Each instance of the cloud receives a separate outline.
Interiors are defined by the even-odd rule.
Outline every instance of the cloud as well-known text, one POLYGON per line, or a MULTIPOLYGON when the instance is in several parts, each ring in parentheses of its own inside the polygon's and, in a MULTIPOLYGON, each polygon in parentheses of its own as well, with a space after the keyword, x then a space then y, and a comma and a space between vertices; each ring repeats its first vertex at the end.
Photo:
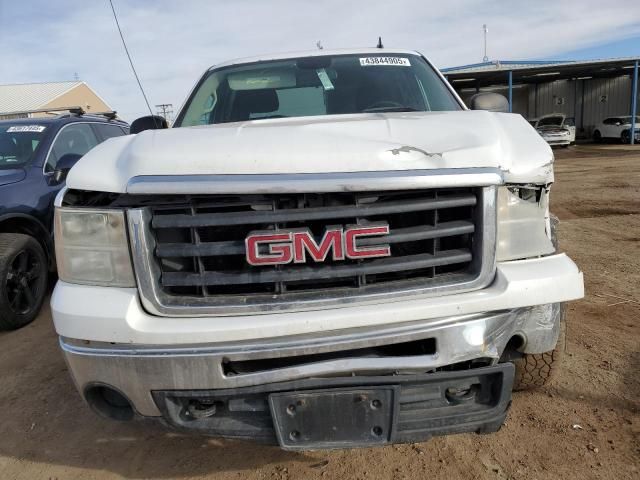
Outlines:
MULTIPOLYGON (((604 5, 601 0, 549 1, 450 0, 444 3, 420 0, 377 1, 213 0, 150 1, 114 0, 124 34, 137 69, 152 104, 173 103, 176 111, 195 82, 207 67, 224 60, 263 53, 313 49, 319 39, 326 48, 374 46, 380 34, 386 46, 419 50, 441 67, 477 62, 482 58, 482 23, 489 24, 489 53, 491 58, 502 59, 549 58, 572 50, 640 35, 640 1, 622 0, 604 5)), ((108 1, 67 0, 54 2, 41 0, 26 2, 0 2, 0 59, 2 83, 71 80, 76 72, 129 121, 145 113, 146 107, 133 77, 115 27, 108 1)))

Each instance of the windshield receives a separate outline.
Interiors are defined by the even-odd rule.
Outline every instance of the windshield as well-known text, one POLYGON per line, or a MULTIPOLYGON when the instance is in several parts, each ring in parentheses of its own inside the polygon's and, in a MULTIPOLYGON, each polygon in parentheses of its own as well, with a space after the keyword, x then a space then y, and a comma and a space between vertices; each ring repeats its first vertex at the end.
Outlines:
MULTIPOLYGON (((630 116, 624 116, 626 117, 621 117, 620 119, 623 124, 630 124, 631 122, 632 117, 630 116)), ((635 123, 638 124, 640 124, 640 117, 636 117, 635 119, 635 123)))
POLYGON ((43 125, 31 124, 27 125, 23 124, 17 125, 6 124, 0 126, 0 169, 14 168, 24 166, 31 162, 40 143, 47 127, 43 125))
POLYGON ((462 108, 437 74, 423 59, 415 55, 398 55, 382 56, 363 54, 353 55, 322 56, 262 62, 226 67, 207 73, 200 82, 175 122, 175 126, 189 126, 277 118, 356 113, 457 110, 462 108))

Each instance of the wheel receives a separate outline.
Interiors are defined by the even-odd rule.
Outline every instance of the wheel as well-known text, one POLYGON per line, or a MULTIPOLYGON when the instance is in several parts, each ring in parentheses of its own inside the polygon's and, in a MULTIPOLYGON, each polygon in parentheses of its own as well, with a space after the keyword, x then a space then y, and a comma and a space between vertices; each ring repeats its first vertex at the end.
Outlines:
POLYGON ((0 330, 10 330, 19 328, 26 325, 34 320, 39 312, 46 294, 48 277, 48 264, 46 255, 40 243, 31 236, 19 234, 0 234, 0 330))
POLYGON ((628 131, 623 131, 621 135, 621 142, 624 144, 630 144, 631 137, 630 136, 630 132, 628 131))
POLYGON ((514 391, 529 390, 545 386, 551 381, 560 366, 564 350, 566 325, 565 318, 565 310, 564 305, 560 305, 560 331, 558 341, 555 349, 551 351, 538 354, 523 354, 519 357, 511 360, 515 364, 514 391))
POLYGON ((600 131, 599 130, 595 130, 593 133, 593 139, 594 143, 601 143, 602 141, 602 136, 600 131))

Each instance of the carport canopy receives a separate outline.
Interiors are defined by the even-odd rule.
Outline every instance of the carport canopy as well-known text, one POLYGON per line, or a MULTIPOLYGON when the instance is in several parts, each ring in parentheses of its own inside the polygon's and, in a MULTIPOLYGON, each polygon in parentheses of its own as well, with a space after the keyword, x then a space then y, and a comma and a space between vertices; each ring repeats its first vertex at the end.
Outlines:
MULTIPOLYGON (((631 75, 632 79, 630 110, 629 114, 632 119, 632 132, 635 126, 635 118, 638 113, 638 74, 639 58, 635 57, 582 61, 493 61, 447 68, 440 70, 456 90, 474 88, 477 92, 484 88, 497 87, 507 87, 510 112, 513 104, 513 84, 539 84, 559 80, 582 80, 602 78, 611 78, 631 75)), ((631 141, 634 142, 634 135, 631 135, 631 141)))

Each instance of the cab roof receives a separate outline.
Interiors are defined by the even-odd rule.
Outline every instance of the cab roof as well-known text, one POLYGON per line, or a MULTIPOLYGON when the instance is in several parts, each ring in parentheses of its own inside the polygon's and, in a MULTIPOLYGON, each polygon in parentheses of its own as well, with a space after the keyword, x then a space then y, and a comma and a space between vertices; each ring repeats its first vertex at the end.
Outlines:
POLYGON ((381 56, 398 54, 422 56, 419 52, 411 50, 383 48, 372 47, 370 48, 346 49, 320 49, 269 54, 265 54, 256 56, 239 58, 223 62, 210 67, 209 71, 223 67, 234 65, 251 63, 263 61, 281 60, 297 58, 323 56, 340 55, 365 54, 366 55, 376 54, 381 56))

